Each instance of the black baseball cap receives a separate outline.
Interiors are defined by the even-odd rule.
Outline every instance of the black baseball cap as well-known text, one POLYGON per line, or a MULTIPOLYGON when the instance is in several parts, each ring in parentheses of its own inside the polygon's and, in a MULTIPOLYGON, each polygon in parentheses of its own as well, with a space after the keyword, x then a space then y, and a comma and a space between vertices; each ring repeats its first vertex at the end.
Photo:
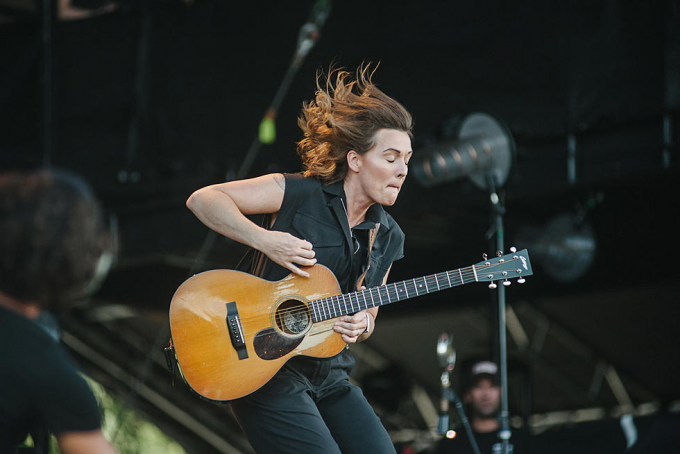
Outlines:
POLYGON ((498 366, 495 362, 488 360, 482 360, 474 362, 470 365, 465 383, 465 390, 469 389, 479 382, 478 381, 485 378, 491 380, 496 385, 500 385, 499 374, 499 370, 498 366))

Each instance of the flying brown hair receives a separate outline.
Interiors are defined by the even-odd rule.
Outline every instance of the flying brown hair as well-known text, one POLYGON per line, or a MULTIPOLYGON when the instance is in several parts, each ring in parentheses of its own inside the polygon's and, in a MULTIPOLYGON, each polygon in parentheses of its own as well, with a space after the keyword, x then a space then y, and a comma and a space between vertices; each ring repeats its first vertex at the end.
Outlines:
POLYGON ((377 66, 372 71, 370 62, 359 66, 354 77, 344 69, 331 67, 326 75, 318 71, 316 80, 317 90, 314 100, 304 103, 297 122, 303 133, 303 139, 298 142, 297 151, 301 158, 305 176, 313 176, 331 183, 342 180, 348 171, 346 157, 349 151, 353 150, 360 154, 368 152, 375 144, 375 135, 379 129, 393 129, 406 132, 412 138, 413 122, 411 114, 398 102, 384 93, 371 81, 377 66))

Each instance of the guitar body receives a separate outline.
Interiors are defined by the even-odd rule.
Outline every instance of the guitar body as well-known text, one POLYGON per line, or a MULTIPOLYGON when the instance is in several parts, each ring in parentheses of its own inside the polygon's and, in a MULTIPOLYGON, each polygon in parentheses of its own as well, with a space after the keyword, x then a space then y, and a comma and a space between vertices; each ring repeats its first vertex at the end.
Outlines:
POLYGON ((246 395, 265 385, 290 358, 298 355, 325 358, 338 354, 346 345, 341 336, 332 329, 337 317, 313 324, 308 302, 315 300, 341 294, 338 281, 329 269, 321 265, 305 268, 311 277, 305 278, 292 274, 279 281, 268 281, 242 272, 231 270, 211 270, 196 275, 186 280, 178 289, 172 299, 170 309, 170 328, 176 356, 184 379, 195 392, 207 399, 217 401, 232 400, 246 395))

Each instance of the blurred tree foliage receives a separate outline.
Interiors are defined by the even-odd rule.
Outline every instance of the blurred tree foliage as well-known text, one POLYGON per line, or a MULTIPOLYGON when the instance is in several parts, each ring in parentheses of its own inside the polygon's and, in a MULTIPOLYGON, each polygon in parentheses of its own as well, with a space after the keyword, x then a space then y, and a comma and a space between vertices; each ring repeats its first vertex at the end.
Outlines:
POLYGON ((107 392, 105 388, 96 382, 86 377, 100 405, 102 412, 102 428, 107 439, 111 441, 120 454, 185 454, 185 450, 176 442, 167 436, 157 427, 152 423, 148 421, 139 413, 128 405, 121 399, 107 392))
MULTIPOLYGON (((86 376, 85 378, 91 387, 99 403, 102 414, 102 429, 105 436, 114 446, 119 454, 186 454, 184 449, 176 442, 167 436, 157 427, 128 405, 121 399, 110 394, 103 386, 86 376)), ((55 437, 51 437, 49 454, 60 454, 55 437)), ((25 443, 26 447, 32 447, 33 443, 29 436, 25 443)))

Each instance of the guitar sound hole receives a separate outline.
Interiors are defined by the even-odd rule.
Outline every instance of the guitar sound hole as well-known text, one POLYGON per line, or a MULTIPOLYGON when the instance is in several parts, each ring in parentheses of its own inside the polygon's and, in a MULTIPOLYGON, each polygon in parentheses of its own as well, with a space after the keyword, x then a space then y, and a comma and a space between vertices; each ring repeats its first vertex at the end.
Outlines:
POLYGON ((276 314, 276 323, 279 329, 286 334, 297 335, 305 332, 310 324, 310 315, 307 307, 299 301, 295 300, 289 300, 282 303, 278 308, 276 314))

